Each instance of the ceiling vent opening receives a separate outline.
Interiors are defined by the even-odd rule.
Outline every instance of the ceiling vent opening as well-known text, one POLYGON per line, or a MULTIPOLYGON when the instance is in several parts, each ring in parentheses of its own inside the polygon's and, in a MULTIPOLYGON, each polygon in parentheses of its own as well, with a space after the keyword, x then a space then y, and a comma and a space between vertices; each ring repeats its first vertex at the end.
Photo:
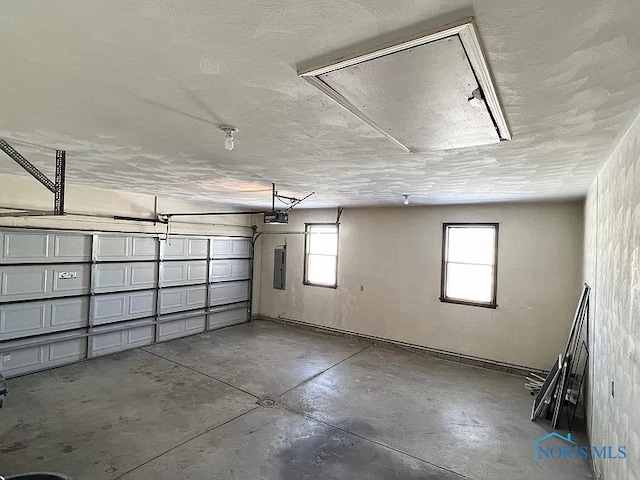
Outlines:
POLYGON ((361 53, 345 57, 336 62, 302 70, 298 74, 351 113, 369 125, 406 152, 455 149, 498 143, 511 137, 472 19, 466 19, 458 23, 417 35, 361 53))

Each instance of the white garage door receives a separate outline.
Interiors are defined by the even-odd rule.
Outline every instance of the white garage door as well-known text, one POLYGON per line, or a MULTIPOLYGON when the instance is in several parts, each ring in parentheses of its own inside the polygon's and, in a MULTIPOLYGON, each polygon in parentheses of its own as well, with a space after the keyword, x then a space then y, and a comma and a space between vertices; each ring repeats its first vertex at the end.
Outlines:
POLYGON ((251 238, 241 237, 171 236, 168 242, 155 235, 40 231, 23 229, 0 229, 0 373, 9 377, 209 330, 248 321, 252 253, 251 238))

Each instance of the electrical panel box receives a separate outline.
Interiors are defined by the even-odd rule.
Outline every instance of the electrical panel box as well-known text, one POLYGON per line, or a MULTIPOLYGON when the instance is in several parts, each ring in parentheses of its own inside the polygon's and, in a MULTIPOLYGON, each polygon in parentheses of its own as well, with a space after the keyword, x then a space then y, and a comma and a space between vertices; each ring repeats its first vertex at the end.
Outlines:
POLYGON ((286 276, 286 247, 277 247, 274 252, 274 266, 273 287, 274 289, 285 290, 286 276))

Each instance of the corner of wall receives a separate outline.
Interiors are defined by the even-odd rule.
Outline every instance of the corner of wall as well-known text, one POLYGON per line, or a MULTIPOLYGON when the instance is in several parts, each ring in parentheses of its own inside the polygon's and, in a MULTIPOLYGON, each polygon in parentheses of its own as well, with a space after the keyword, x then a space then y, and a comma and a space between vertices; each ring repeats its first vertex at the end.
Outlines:
MULTIPOLYGON (((640 446, 640 423, 636 414, 640 386, 634 379, 640 378, 640 358, 628 353, 640 347, 638 336, 640 325, 640 247, 638 240, 640 236, 640 114, 619 137, 589 190, 585 206, 585 220, 584 279, 592 288, 588 326, 589 370, 586 387, 587 431, 591 445, 625 445, 630 452, 640 446), (615 397, 611 385, 611 381, 615 382, 615 397)), ((598 478, 640 478, 640 466, 635 459, 622 460, 593 459, 593 466, 598 478)))

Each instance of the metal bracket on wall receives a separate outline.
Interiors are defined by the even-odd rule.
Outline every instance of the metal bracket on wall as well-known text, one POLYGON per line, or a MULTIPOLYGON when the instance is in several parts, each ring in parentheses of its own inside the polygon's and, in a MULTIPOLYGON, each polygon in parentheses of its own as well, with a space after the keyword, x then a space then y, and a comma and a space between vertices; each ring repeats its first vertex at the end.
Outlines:
MULTIPOLYGON (((65 180, 66 166, 66 152, 62 150, 56 150, 55 174, 54 181, 50 179, 11 146, 4 139, 0 138, 0 149, 3 151, 33 177, 54 194, 53 215, 64 215, 65 180)), ((38 215, 37 211, 25 209, 10 215, 13 216, 38 215)), ((43 212, 40 213, 48 214, 43 212)))

